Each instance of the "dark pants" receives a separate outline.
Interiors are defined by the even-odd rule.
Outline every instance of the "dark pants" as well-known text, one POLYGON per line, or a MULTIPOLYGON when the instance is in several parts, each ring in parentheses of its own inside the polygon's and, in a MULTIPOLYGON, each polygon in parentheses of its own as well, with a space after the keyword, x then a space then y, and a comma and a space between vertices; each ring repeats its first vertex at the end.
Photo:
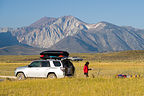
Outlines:
POLYGON ((85 73, 84 74, 87 78, 88 76, 89 78, 88 73, 85 73))

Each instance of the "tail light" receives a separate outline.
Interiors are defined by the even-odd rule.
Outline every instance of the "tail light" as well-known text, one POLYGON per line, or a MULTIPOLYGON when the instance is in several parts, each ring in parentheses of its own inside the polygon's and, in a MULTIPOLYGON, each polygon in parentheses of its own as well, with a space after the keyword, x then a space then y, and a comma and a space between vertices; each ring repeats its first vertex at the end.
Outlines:
POLYGON ((44 55, 39 56, 42 57, 44 57, 44 55))
POLYGON ((59 57, 65 57, 63 55, 59 55, 59 57))
POLYGON ((64 72, 65 72, 65 68, 61 67, 59 68, 64 72))

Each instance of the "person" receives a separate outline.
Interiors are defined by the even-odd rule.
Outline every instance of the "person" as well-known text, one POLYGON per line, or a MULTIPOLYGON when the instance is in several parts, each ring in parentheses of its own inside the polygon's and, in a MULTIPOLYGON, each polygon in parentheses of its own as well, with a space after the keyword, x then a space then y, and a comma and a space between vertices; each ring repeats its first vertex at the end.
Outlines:
POLYGON ((88 71, 91 70, 93 70, 88 68, 89 62, 85 62, 87 63, 85 64, 83 69, 85 77, 90 77, 88 75, 88 71))

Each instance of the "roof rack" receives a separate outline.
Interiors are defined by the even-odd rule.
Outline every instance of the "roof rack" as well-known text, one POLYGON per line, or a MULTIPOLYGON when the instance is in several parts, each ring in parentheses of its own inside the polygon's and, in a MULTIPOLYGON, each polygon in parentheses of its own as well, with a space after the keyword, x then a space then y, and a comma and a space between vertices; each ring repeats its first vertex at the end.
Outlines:
POLYGON ((69 53, 65 51, 44 51, 40 53, 40 58, 45 60, 48 59, 56 59, 54 60, 58 59, 59 60, 67 58, 65 59, 67 59, 69 55, 69 53))

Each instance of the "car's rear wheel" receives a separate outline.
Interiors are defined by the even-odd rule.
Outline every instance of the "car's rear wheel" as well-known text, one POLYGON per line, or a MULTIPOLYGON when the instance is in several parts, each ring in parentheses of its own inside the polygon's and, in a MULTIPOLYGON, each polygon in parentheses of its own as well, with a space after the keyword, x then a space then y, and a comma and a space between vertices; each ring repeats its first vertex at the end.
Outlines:
POLYGON ((52 79, 57 78, 55 74, 54 73, 50 73, 48 76, 48 78, 52 79))
POLYGON ((17 76, 17 80, 22 80, 26 79, 24 74, 22 73, 18 73, 17 76))

